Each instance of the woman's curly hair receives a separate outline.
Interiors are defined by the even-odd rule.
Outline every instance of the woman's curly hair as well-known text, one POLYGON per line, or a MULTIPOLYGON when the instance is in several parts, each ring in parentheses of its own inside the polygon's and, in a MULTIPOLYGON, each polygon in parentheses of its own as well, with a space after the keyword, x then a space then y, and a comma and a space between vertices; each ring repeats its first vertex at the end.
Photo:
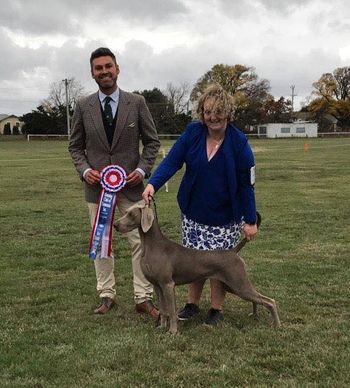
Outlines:
POLYGON ((209 98, 213 98, 214 102, 213 109, 219 110, 223 112, 229 121, 233 120, 234 112, 235 111, 234 104, 234 98, 223 89, 220 85, 216 84, 210 84, 205 90, 198 100, 196 110, 197 117, 202 121, 204 120, 204 105, 205 101, 209 98))

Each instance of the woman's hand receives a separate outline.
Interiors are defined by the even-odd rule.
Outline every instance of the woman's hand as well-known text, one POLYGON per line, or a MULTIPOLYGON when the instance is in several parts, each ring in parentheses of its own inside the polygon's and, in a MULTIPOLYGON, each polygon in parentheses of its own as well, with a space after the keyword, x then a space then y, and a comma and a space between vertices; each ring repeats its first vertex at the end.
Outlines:
POLYGON ((149 184, 148 183, 142 195, 143 198, 146 204, 149 205, 150 203, 150 199, 152 199, 154 195, 155 191, 153 185, 149 184))
POLYGON ((252 239, 257 232, 257 226, 256 224, 252 225, 248 224, 244 224, 243 229, 243 233, 245 238, 249 241, 252 239))

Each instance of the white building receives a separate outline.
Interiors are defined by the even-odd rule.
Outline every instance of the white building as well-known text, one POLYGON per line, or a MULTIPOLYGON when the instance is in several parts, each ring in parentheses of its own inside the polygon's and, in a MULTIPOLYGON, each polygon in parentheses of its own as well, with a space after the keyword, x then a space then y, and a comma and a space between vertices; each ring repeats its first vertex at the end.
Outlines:
POLYGON ((260 125, 258 127, 258 133, 259 137, 275 138, 298 137, 318 137, 318 123, 297 121, 292 123, 272 123, 260 125))
POLYGON ((21 131, 23 124, 19 119, 18 116, 13 115, 1 114, 0 115, 0 132, 1 136, 6 130, 6 126, 9 132, 8 134, 14 134, 14 127, 16 127, 17 128, 19 133, 21 133, 21 131))

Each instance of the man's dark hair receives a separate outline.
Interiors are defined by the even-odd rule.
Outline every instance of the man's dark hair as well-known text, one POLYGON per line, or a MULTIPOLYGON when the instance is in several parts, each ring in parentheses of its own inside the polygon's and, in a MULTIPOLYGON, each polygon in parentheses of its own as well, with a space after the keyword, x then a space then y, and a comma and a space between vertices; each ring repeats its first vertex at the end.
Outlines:
POLYGON ((108 56, 112 57, 113 60, 116 65, 116 58, 114 54, 109 48, 101 47, 99 48, 98 48, 91 53, 90 60, 90 65, 92 69, 92 61, 97 58, 104 56, 108 56))

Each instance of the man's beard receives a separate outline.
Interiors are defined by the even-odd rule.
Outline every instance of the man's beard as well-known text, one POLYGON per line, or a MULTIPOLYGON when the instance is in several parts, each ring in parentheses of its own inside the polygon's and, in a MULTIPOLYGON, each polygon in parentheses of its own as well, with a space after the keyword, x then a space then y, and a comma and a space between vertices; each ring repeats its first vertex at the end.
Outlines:
POLYGON ((112 76, 109 77, 97 78, 95 80, 97 83, 102 89, 111 88, 115 85, 117 80, 117 76, 114 77, 112 76))

